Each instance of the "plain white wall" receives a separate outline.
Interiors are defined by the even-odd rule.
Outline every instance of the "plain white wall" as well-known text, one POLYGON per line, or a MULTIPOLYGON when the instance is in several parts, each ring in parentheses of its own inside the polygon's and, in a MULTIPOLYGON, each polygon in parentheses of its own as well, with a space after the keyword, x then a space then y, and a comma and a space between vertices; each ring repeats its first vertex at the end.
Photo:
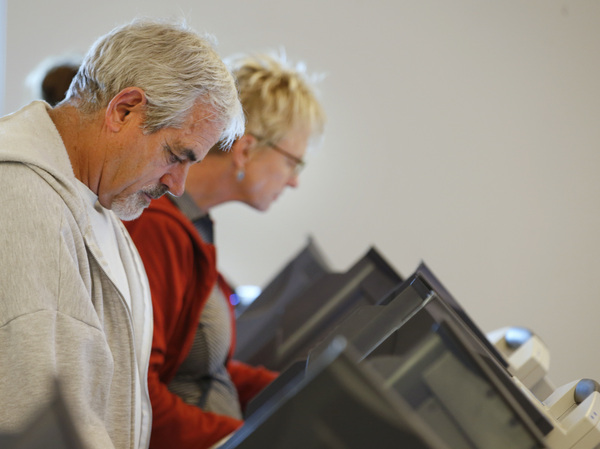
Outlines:
POLYGON ((313 235, 335 269, 346 270, 373 245, 406 277, 424 260, 485 332, 507 325, 525 325, 536 331, 551 349, 551 377, 557 385, 586 376, 600 381, 600 362, 597 352, 600 288, 600 151, 600 91, 597 84, 600 77, 600 3, 595 0, 504 0, 500 3, 481 0, 371 0, 244 1, 141 0, 92 2, 77 0, 8 0, 6 97, 5 112, 15 110, 27 100, 22 80, 45 56, 85 50, 97 36, 137 15, 187 18, 192 27, 217 35, 220 54, 284 47, 292 60, 302 59, 311 70, 328 74, 319 87, 330 120, 323 148, 310 156, 298 190, 288 192, 264 215, 241 205, 226 205, 215 209, 221 269, 235 283, 265 283, 313 235))

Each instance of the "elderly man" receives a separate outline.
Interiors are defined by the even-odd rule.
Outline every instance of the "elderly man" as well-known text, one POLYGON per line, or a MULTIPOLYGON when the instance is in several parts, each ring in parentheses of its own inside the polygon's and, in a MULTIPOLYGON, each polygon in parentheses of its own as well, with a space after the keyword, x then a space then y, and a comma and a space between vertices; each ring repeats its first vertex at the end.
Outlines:
POLYGON ((218 140, 228 145, 244 132, 244 119, 233 78, 208 41, 182 25, 138 20, 103 35, 90 49, 63 102, 52 110, 45 102, 35 102, 0 120, 0 249, 0 278, 0 432, 17 432, 23 429, 38 410, 51 399, 56 378, 88 448, 147 448, 152 418, 146 383, 152 335, 152 312, 148 282, 138 253, 118 218, 129 220, 137 217, 150 202, 167 192, 182 195, 189 165, 201 160, 218 140))

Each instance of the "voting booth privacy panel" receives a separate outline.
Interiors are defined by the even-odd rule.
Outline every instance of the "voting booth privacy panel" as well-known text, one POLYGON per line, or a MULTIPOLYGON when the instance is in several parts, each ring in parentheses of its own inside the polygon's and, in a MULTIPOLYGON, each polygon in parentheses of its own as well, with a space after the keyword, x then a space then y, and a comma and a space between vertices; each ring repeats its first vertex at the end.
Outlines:
MULTIPOLYGON (((273 413, 274 417, 269 420, 283 420, 289 406, 278 411, 284 396, 294 390, 299 397, 305 394, 302 387, 315 381, 311 373, 318 368, 341 336, 356 350, 351 351, 354 362, 377 372, 380 386, 390 395, 400 394, 411 416, 418 417, 421 422, 450 447, 485 448, 521 447, 526 448, 543 447, 543 436, 551 430, 552 426, 515 386, 512 392, 502 381, 502 375, 509 377, 504 362, 499 365, 500 374, 493 372, 484 357, 494 357, 494 363, 499 363, 501 356, 495 353, 492 345, 481 342, 479 335, 471 340, 466 327, 477 329, 451 297, 446 297, 454 308, 464 314, 464 319, 436 303, 431 288, 415 275, 406 281, 377 305, 366 305, 356 309, 323 341, 311 353, 306 368, 282 384, 277 380, 259 396, 260 408, 253 407, 246 432, 266 415, 273 413)), ((335 410, 347 427, 359 426, 350 407, 340 407, 335 410)), ((378 435, 364 430, 378 448, 380 443, 378 435)), ((421 272, 430 273, 423 264, 421 272)), ((285 371, 281 377, 288 377, 285 371)))
POLYGON ((325 337, 338 322, 360 305, 377 304, 402 282, 402 278, 375 248, 371 248, 345 272, 332 272, 327 266, 315 242, 311 239, 303 250, 287 264, 284 268, 267 286, 259 297, 237 317, 237 346, 234 358, 255 365, 262 365, 273 370, 282 371, 298 360, 306 359, 308 353, 321 338, 325 337))
MULTIPOLYGON (((539 397, 529 389, 542 379, 548 386, 543 363, 539 365, 535 376, 524 383, 517 377, 513 359, 514 352, 504 353, 482 332, 456 300, 436 277, 426 264, 422 263, 412 275, 376 301, 355 306, 323 334, 315 338, 306 358, 292 364, 248 406, 247 414, 248 424, 237 440, 232 438, 230 447, 258 447, 241 436, 273 427, 274 422, 284 423, 291 418, 291 404, 303 403, 306 388, 315 380, 314 372, 324 365, 333 346, 342 338, 351 349, 349 355, 358 367, 375 372, 380 382, 376 384, 390 395, 399 396, 412 415, 449 447, 472 448, 540 447, 557 448, 595 449, 600 442, 598 426, 598 383, 589 379, 580 379, 539 397), (577 398, 577 389, 583 394, 577 398)), ((357 426, 350 407, 340 407, 337 411, 348 427, 357 426)), ((306 414, 320 413, 307 406, 306 414)), ((532 338, 520 338, 525 347, 532 338)), ((285 425, 274 425, 286 434, 285 425)), ((371 435, 372 441, 378 441, 376 435, 371 435)), ((514 340, 506 335, 502 340, 514 340)))
POLYGON ((363 449, 368 447, 387 448, 397 448, 399 444, 408 449, 449 449, 410 409, 400 397, 381 388, 382 379, 366 366, 360 366, 355 362, 356 357, 342 339, 334 342, 311 371, 299 383, 290 385, 273 396, 268 403, 249 418, 244 425, 222 448, 290 448, 313 448, 317 449, 334 448, 363 449))

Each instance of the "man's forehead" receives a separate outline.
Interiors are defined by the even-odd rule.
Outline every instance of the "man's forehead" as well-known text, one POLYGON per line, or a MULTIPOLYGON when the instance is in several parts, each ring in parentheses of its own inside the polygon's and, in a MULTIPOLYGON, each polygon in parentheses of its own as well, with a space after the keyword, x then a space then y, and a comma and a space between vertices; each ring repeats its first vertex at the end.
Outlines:
POLYGON ((192 108, 187 116, 185 121, 187 125, 193 128, 200 126, 206 126, 207 122, 218 122, 216 113, 215 109, 212 105, 197 101, 192 108))

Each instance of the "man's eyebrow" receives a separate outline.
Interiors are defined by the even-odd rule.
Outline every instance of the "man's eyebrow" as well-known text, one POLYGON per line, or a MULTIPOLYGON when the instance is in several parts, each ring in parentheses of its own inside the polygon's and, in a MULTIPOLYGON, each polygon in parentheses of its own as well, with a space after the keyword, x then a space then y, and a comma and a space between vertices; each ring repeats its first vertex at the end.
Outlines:
POLYGON ((184 149, 180 149, 180 151, 181 155, 190 161, 194 163, 197 161, 197 158, 194 152, 190 149, 182 148, 184 149))

